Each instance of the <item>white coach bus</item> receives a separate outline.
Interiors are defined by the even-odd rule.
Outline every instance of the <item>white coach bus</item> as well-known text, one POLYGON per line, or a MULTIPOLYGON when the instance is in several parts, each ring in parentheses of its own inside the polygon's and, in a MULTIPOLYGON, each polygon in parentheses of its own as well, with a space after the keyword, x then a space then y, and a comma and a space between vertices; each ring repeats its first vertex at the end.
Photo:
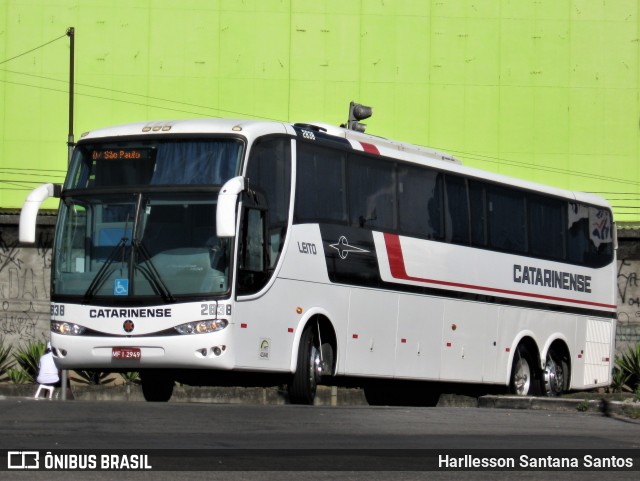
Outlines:
POLYGON ((287 383, 291 403, 313 403, 318 382, 363 386, 370 403, 435 402, 443 384, 501 386, 521 395, 551 394, 610 385, 616 324, 615 231, 609 204, 598 196, 561 190, 469 168, 443 153, 324 124, 291 124, 265 121, 204 119, 124 125, 85 133, 76 146, 64 186, 44 185, 31 192, 21 212, 20 240, 33 243, 39 204, 49 196, 61 197, 51 267, 51 343, 59 368, 140 372, 147 400, 168 401, 175 381, 199 385, 263 381, 287 383))

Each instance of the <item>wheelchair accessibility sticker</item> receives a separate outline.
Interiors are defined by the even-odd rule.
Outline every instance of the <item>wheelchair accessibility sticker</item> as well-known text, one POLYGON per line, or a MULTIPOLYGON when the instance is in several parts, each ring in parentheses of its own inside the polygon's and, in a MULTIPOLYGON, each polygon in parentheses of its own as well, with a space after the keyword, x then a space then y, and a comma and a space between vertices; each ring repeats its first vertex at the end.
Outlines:
POLYGON ((121 278, 119 279, 115 279, 114 282, 114 295, 117 296, 127 296, 128 294, 128 279, 125 279, 121 278))

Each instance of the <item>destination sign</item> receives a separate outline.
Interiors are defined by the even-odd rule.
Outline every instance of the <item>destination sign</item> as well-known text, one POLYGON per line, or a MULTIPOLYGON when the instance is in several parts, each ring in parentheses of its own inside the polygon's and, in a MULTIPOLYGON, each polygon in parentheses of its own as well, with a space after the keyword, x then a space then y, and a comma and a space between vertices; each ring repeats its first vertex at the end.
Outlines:
POLYGON ((146 149, 101 149, 92 151, 92 160, 146 160, 150 159, 151 150, 146 149))

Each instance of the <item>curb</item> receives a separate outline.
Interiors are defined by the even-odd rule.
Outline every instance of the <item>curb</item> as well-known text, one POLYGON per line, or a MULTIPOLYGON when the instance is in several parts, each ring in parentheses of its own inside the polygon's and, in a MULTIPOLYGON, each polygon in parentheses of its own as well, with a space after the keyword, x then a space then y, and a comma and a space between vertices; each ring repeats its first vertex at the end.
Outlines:
MULTIPOLYGON (((281 405, 288 404, 288 396, 286 390, 276 387, 198 387, 177 385, 169 402, 174 403, 195 402, 215 404, 248 404, 281 405)), ((73 399, 80 400, 96 400, 145 401, 139 384, 106 387, 100 386, 72 386, 73 399)), ((367 405, 363 392, 358 389, 350 389, 322 386, 318 386, 316 397, 314 405, 321 406, 367 405)))
POLYGON ((600 413, 610 416, 620 416, 636 418, 640 418, 640 403, 634 402, 608 401, 604 399, 589 400, 585 399, 552 398, 536 397, 502 396, 489 395, 478 398, 478 408, 524 409, 533 410, 576 412, 575 411, 596 413, 600 413))
MULTIPOLYGON (((481 408, 505 409, 600 413, 610 416, 622 416, 626 418, 640 419, 640 403, 634 402, 608 401, 604 399, 589 400, 585 399, 532 397, 500 395, 488 395, 477 397, 452 394, 442 394, 436 407, 481 408)), ((278 387, 199 387, 176 385, 170 403, 246 404, 263 405, 288 405, 288 396, 286 390, 278 387)), ((67 392, 67 400, 96 401, 122 401, 145 402, 140 384, 129 384, 113 386, 86 386, 74 385, 67 392)), ((356 388, 340 388, 333 386, 318 386, 314 406, 368 406, 363 390, 356 388)), ((38 386, 33 384, 17 385, 0 385, 0 400, 15 397, 32 399, 38 386)))

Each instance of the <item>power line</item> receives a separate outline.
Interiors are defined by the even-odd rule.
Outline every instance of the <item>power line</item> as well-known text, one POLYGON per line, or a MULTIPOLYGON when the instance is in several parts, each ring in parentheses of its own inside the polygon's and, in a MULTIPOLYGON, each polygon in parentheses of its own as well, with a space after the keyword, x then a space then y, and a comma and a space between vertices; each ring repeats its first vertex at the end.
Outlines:
MULTIPOLYGON (((143 98, 148 100, 165 102, 212 111, 249 117, 254 117, 281 122, 283 120, 264 116, 254 115, 245 113, 197 104, 190 103, 159 97, 152 96, 92 85, 80 83, 76 83, 77 86, 130 96, 143 98)), ((177 109, 140 103, 83 93, 76 93, 76 95, 93 98, 142 106, 202 116, 211 116, 211 114, 177 109)), ((44 76, 13 71, 4 69, 0 69, 5 72, 20 75, 61 83, 65 83, 67 81, 44 76)), ((2 82, 29 87, 67 93, 67 91, 60 90, 48 87, 26 84, 4 80, 0 80, 2 82)))
MULTIPOLYGON (((546 166, 541 166, 519 161, 506 159, 452 149, 438 149, 462 156, 470 160, 519 167, 537 171, 547 172, 568 175, 590 179, 594 179, 631 185, 638 185, 639 182, 596 174, 582 173, 574 171, 546 166)), ((119 94, 143 98, 149 100, 165 102, 212 111, 236 114, 243 116, 251 116, 246 113, 222 109, 168 99, 129 92, 86 84, 75 83, 79 86, 119 94)), ((86 97, 144 107, 177 112, 200 116, 210 116, 210 114, 149 104, 118 99, 85 93, 76 93, 76 95, 86 97)), ((68 91, 52 88, 4 80, 0 80, 0 82, 27 87, 40 89, 63 93, 68 91)), ((57 79, 44 76, 0 69, 4 72, 47 80, 55 82, 66 82, 63 80, 57 79)), ((43 47, 66 36, 66 34, 36 48, 0 63, 5 63, 13 59, 43 47)), ((268 120, 281 121, 281 119, 252 115, 256 117, 268 120)))
POLYGON ((13 166, 8 166, 10 167, 0 167, 0 171, 6 170, 27 171, 25 172, 32 171, 45 171, 52 172, 61 171, 65 171, 67 170, 59 169, 43 169, 25 168, 13 166))
POLYGON ((53 39, 39 46, 22 53, 10 58, 0 61, 0 65, 4 64, 11 61, 26 55, 37 50, 38 50, 67 36, 66 32, 65 34, 59 37, 53 39))
MULTIPOLYGON (((16 175, 32 177, 41 177, 42 172, 53 172, 51 171, 47 171, 43 170, 38 173, 32 173, 18 172, 8 171, 2 170, 0 174, 5 175, 16 175)), ((52 176, 53 177, 62 177, 67 173, 64 171, 52 171, 57 173, 52 174, 47 174, 52 176)))
POLYGON ((638 182, 619 178, 604 176, 600 174, 594 174, 584 173, 563 169, 546 166, 535 165, 519 161, 500 158, 450 149, 435 147, 435 149, 444 151, 473 160, 501 165, 507 165, 545 172, 555 173, 591 179, 603 180, 607 181, 632 185, 638 185, 638 182))

